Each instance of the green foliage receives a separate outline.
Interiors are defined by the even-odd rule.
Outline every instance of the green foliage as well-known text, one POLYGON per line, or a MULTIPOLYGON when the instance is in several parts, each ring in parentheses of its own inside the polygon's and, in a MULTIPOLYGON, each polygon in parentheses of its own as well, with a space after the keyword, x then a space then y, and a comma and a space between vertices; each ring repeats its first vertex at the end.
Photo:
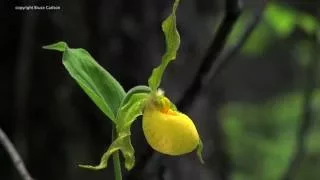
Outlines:
MULTIPOLYGON (((277 180, 282 176, 289 163, 296 145, 296 136, 302 116, 303 98, 303 93, 292 93, 292 94, 277 97, 265 103, 260 104, 238 103, 229 103, 222 109, 220 113, 223 124, 224 131, 227 137, 228 149, 233 161, 234 166, 234 170, 232 175, 234 180, 277 180)), ((309 167, 317 171, 318 169, 312 167, 315 162, 309 159, 319 153, 320 147, 319 135, 320 123, 320 119, 314 119, 316 120, 308 140, 308 154, 305 161, 299 174, 304 174, 306 172, 310 172, 309 167)), ((320 100, 320 91, 315 92, 312 103, 313 113, 313 118, 319 117, 320 100)), ((307 176, 301 176, 302 177, 297 179, 316 179, 319 177, 315 176, 309 178, 301 178, 307 176)), ((319 165, 315 167, 319 168, 319 165)))
MULTIPOLYGON (((63 64, 71 76, 102 111, 107 116, 115 123, 116 135, 115 139, 103 155, 100 162, 97 166, 85 165, 78 165, 81 167, 96 170, 106 168, 110 157, 114 153, 119 151, 123 154, 125 161, 125 167, 129 170, 133 168, 135 162, 134 151, 131 142, 131 134, 130 130, 132 123, 142 114, 147 99, 156 94, 164 72, 168 64, 175 59, 180 45, 180 39, 176 24, 176 11, 180 0, 175 0, 171 14, 162 22, 162 29, 164 33, 167 47, 166 51, 162 58, 161 65, 154 69, 148 81, 149 87, 145 86, 135 86, 126 93, 125 92, 120 84, 104 69, 98 64, 86 50, 80 48, 78 49, 69 48, 65 42, 60 42, 43 47, 44 49, 55 50, 63 53, 63 64)), ((203 147, 201 140, 200 140, 197 152, 201 162, 203 162, 201 155, 203 147)), ((115 157, 116 164, 119 164, 119 159, 117 153, 115 157)), ((170 105, 172 109, 176 109, 175 105, 171 103, 170 105)), ((118 174, 118 180, 122 177, 118 174)), ((116 173, 118 173, 119 167, 116 173)))
MULTIPOLYGON (((271 30, 271 33, 270 30, 270 25, 269 27, 263 19, 256 27, 253 31, 248 38, 247 42, 241 47, 241 52, 245 54, 255 55, 262 54, 264 50, 268 47, 274 37, 271 30)), ((252 19, 252 13, 245 11, 240 17, 234 27, 230 35, 229 34, 228 43, 227 41, 228 46, 232 46, 237 44, 239 39, 244 32, 245 29, 247 25, 252 19)))
POLYGON ((120 150, 123 154, 125 158, 125 165, 127 169, 131 169, 133 166, 135 161, 134 156, 134 150, 130 142, 130 136, 128 135, 124 136, 120 136, 115 140, 112 143, 109 147, 107 151, 107 152, 104 153, 101 159, 100 164, 96 166, 88 165, 79 165, 79 167, 80 167, 93 170, 100 170, 106 168, 107 168, 108 161, 110 156, 117 151, 119 151, 120 150))
MULTIPOLYGON (((263 14, 263 18, 260 23, 256 26, 254 30, 250 35, 247 41, 242 48, 242 53, 250 55, 257 55, 261 54, 270 46, 274 39, 279 38, 288 38, 296 28, 302 29, 306 34, 311 35, 318 33, 320 29, 320 25, 319 21, 311 15, 301 12, 277 2, 269 3, 263 14)), ((246 10, 240 17, 228 39, 228 45, 234 45, 236 44, 247 25, 251 20, 253 16, 253 12, 246 10)))
POLYGON ((125 159, 125 167, 129 170, 133 168, 135 160, 134 153, 134 149, 132 146, 130 136, 131 135, 130 130, 131 125, 138 116, 142 115, 142 113, 144 102, 149 95, 150 94, 144 93, 137 93, 130 95, 128 100, 119 110, 117 118, 117 124, 116 128, 118 133, 118 136, 115 141, 112 142, 107 151, 103 155, 101 159, 100 164, 96 166, 84 165, 80 165, 80 167, 86 168, 94 170, 99 170, 107 167, 107 163, 110 156, 115 152, 119 150, 121 151, 125 159))
POLYGON ((277 3, 270 3, 268 6, 267 10, 265 12, 264 16, 268 23, 270 23, 273 28, 277 33, 279 36, 284 38, 289 36, 293 31, 296 27, 298 27, 304 30, 307 34, 311 35, 316 33, 320 27, 320 23, 319 22, 316 18, 311 15, 296 10, 277 3))
POLYGON ((310 35, 314 34, 316 32, 320 29, 320 24, 318 20, 314 17, 308 14, 302 13, 301 12, 298 23, 299 27, 301 27, 304 31, 310 35))
POLYGON ((293 31, 296 25, 296 20, 298 15, 295 10, 286 7, 279 4, 274 3, 270 3, 267 8, 264 14, 264 17, 267 21, 270 24, 280 37, 286 37, 290 35, 293 31))
POLYGON ((163 21, 162 26, 162 30, 164 33, 167 47, 166 52, 163 56, 161 62, 160 66, 159 66, 153 70, 151 75, 148 81, 150 88, 154 91, 159 87, 164 72, 168 64, 175 59, 180 45, 180 38, 176 25, 176 11, 180 0, 175 0, 172 11, 172 13, 163 21))
POLYGON ((121 103, 121 106, 119 107, 123 107, 130 99, 132 95, 140 93, 147 93, 147 94, 151 93, 151 89, 147 86, 141 85, 137 85, 139 86, 136 86, 131 89, 126 93, 125 98, 124 97, 121 103))
POLYGON ((59 51, 63 52, 63 64, 67 70, 80 86, 94 102, 103 112, 107 116, 114 122, 119 107, 121 102, 125 95, 125 92, 122 87, 117 80, 113 78, 111 74, 107 72, 104 68, 99 65, 86 50, 80 48, 76 49, 69 48, 65 42, 59 42, 54 44, 43 47, 46 49, 59 51))
POLYGON ((84 165, 80 165, 80 167, 98 170, 107 167, 107 163, 110 156, 116 151, 120 150, 125 158, 125 165, 127 169, 131 169, 134 164, 134 150, 131 144, 130 135, 130 128, 132 123, 138 116, 142 114, 143 104, 145 100, 151 91, 149 87, 145 86, 136 86, 127 92, 126 94, 120 84, 105 70, 98 64, 94 60, 86 50, 82 49, 73 49, 68 47, 66 43, 62 42, 60 42, 44 47, 46 49, 55 50, 63 52, 63 63, 65 67, 70 74, 93 101, 116 125, 117 133, 117 137, 113 143, 111 144, 106 153, 102 156, 100 164, 96 166, 84 165))
POLYGON ((199 139, 199 144, 196 151, 197 153, 198 158, 203 165, 204 163, 204 161, 202 155, 203 148, 203 144, 201 139, 199 139))
POLYGON ((295 44, 294 52, 297 58, 295 58, 301 66, 305 68, 309 66, 309 65, 313 60, 314 53, 313 50, 314 43, 309 41, 310 40, 302 40, 295 44))
POLYGON ((145 100, 149 97, 149 94, 145 93, 136 93, 131 96, 127 103, 122 106, 119 110, 117 118, 118 119, 118 123, 116 127, 119 134, 130 130, 131 125, 136 118, 140 115, 142 114, 143 109, 145 100))

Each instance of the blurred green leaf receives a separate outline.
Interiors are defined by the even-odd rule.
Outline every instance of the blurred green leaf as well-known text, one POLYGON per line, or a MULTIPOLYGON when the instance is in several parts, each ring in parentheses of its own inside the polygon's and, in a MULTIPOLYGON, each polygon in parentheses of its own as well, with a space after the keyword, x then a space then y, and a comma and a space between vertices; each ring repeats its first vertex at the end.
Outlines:
MULTIPOLYGON (((248 55, 261 55, 270 44, 275 36, 274 31, 270 31, 271 27, 267 24, 265 20, 262 20, 255 28, 251 34, 250 35, 246 42, 241 48, 241 53, 248 55)), ((251 22, 252 17, 252 12, 246 11, 244 11, 238 20, 233 29, 228 39, 227 44, 229 46, 233 46, 237 44, 246 27, 249 22, 251 22)))
POLYGON ((175 0, 172 11, 172 13, 163 21, 162 26, 162 31, 164 32, 166 44, 166 51, 164 55, 162 56, 161 63, 157 68, 153 69, 152 73, 148 80, 149 87, 154 91, 159 87, 164 72, 168 64, 175 59, 180 45, 180 38, 176 25, 176 11, 180 0, 175 0))
POLYGON ((265 12, 265 18, 272 26, 276 31, 280 37, 285 38, 289 36, 297 26, 298 26, 303 29, 306 33, 310 35, 316 33, 319 28, 320 23, 319 22, 316 18, 311 15, 301 12, 289 7, 284 6, 283 4, 277 3, 270 3, 268 6, 267 10, 265 12))
POLYGON ((76 81, 80 86, 93 101, 103 112, 105 115, 115 122, 116 115, 121 102, 125 95, 125 92, 122 87, 117 80, 113 78, 111 74, 107 72, 104 68, 100 66, 86 50, 80 48, 78 49, 69 48, 65 42, 59 42, 54 44, 42 47, 45 49, 54 50, 63 52, 63 56, 62 60, 65 67, 70 74, 76 81))
POLYGON ((307 33, 310 35, 316 33, 318 29, 319 31, 320 25, 318 20, 314 17, 310 15, 303 13, 302 12, 299 16, 298 23, 301 28, 307 33))
POLYGON ((293 31, 295 27, 297 22, 296 21, 297 15, 296 11, 293 10, 277 3, 269 3, 267 8, 264 14, 264 18, 268 21, 276 31, 280 37, 284 38, 289 36, 293 31))
MULTIPOLYGON (((310 35, 316 33, 320 31, 320 23, 316 18, 311 15, 301 12, 277 2, 269 3, 269 4, 264 13, 264 17, 256 27, 250 35, 246 42, 241 48, 241 52, 248 55, 260 55, 270 46, 274 39, 278 37, 283 38, 287 38, 294 30, 298 26, 303 30, 310 35)), ((253 16, 251 11, 245 10, 240 17, 234 27, 228 39, 227 45, 229 46, 236 45, 243 32, 247 26, 253 16)))
MULTIPOLYGON (((254 180, 258 179, 262 180, 279 179, 283 174, 287 167, 291 157, 296 147, 296 136, 301 120, 303 104, 303 93, 291 93, 287 95, 275 97, 264 103, 256 104, 235 102, 227 104, 220 112, 220 116, 223 123, 223 128, 226 135, 227 148, 231 156, 232 161, 234 165, 234 171, 232 175, 233 179, 254 180)), ((316 153, 320 154, 320 142, 318 139, 320 127, 320 91, 316 91, 312 103, 313 114, 312 117, 316 120, 308 138, 308 153, 306 158, 316 153)), ((309 166, 315 161, 307 161, 304 166, 309 166)), ((316 175, 310 178, 300 178, 303 179, 317 179, 316 175)))
POLYGON ((242 48, 242 52, 246 54, 253 54, 260 55, 268 48, 271 43, 274 36, 273 35, 268 29, 269 27, 263 22, 259 24, 251 34, 247 41, 247 42, 242 48))

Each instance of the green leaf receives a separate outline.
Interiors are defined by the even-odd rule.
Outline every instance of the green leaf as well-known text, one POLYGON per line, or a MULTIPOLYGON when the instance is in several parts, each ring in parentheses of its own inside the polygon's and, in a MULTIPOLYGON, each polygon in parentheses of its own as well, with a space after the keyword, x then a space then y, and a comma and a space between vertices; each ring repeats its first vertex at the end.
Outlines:
POLYGON ((123 131, 130 130, 131 125, 136 118, 141 115, 142 115, 142 112, 144 105, 145 100, 150 96, 149 93, 137 93, 132 95, 128 101, 125 105, 121 107, 118 113, 117 120, 118 122, 116 128, 117 126, 117 131, 120 135, 123 131))
POLYGON ((301 13, 299 17, 299 22, 298 20, 299 25, 304 31, 310 35, 313 34, 315 34, 318 29, 320 28, 320 24, 317 20, 316 18, 311 15, 306 14, 302 13, 301 13))
POLYGON ((159 87, 164 72, 168 64, 176 58, 176 55, 180 45, 180 38, 176 25, 176 10, 178 6, 180 0, 175 0, 172 11, 172 13, 163 21, 162 26, 162 31, 164 32, 166 44, 166 51, 164 55, 162 57, 161 63, 157 68, 153 69, 151 76, 149 78, 148 83, 150 88, 154 91, 159 87))
MULTIPOLYGON (((297 91, 295 92, 288 92, 263 102, 256 103, 230 102, 222 108, 220 116, 223 129, 226 134, 227 149, 230 156, 235 163, 233 174, 241 172, 247 174, 246 180, 262 180, 279 179, 288 166, 296 147, 296 138, 297 132, 301 125, 301 116, 303 116, 303 101, 304 97, 302 92, 297 91)), ((319 109, 320 105, 320 89, 314 91, 312 102, 311 101, 313 124, 309 130, 309 134, 306 141, 306 160, 310 154, 320 149, 320 142, 316 136, 319 135, 320 121, 320 113, 319 109)), ((316 177, 308 179, 317 179, 316 177)))
POLYGON ((274 29, 280 37, 285 38, 289 36, 293 31, 296 26, 297 21, 296 23, 297 14, 294 10, 277 3, 269 3, 269 4, 264 14, 264 17, 267 21, 274 29))
POLYGON ((199 140, 199 144, 196 151, 197 153, 197 155, 201 163, 204 164, 204 161, 202 155, 203 148, 203 144, 200 138, 199 140))
MULTIPOLYGON (((245 55, 251 55, 249 56, 255 55, 255 56, 263 54, 263 53, 270 45, 272 41, 274 34, 273 36, 273 31, 270 31, 270 25, 268 25, 265 21, 261 21, 255 28, 248 38, 246 42, 241 48, 241 53, 245 55)), ((242 35, 247 27, 248 23, 250 23, 252 20, 254 16, 254 12, 248 11, 243 11, 242 14, 237 21, 231 33, 228 38, 227 45, 228 46, 234 46, 238 44, 240 39, 243 35, 242 35)))
POLYGON ((59 42, 54 44, 42 47, 45 49, 54 50, 63 52, 63 63, 65 67, 70 74, 76 81, 80 86, 86 93, 103 112, 105 115, 115 122, 116 114, 125 95, 125 92, 122 87, 117 80, 113 78, 111 74, 107 72, 104 68, 100 66, 86 50, 80 48, 76 49, 69 48, 65 42, 59 42))
MULTIPOLYGON (((80 165, 80 167, 86 168, 94 170, 99 170, 107 167, 107 163, 110 156, 116 151, 120 150, 123 155, 125 159, 125 167, 129 170, 133 168, 135 161, 134 153, 134 149, 132 146, 130 136, 131 135, 130 130, 132 123, 136 120, 138 116, 142 115, 143 108, 145 100, 149 97, 149 93, 142 92, 136 91, 138 92, 130 95, 129 91, 127 95, 129 98, 123 106, 119 110, 117 118, 117 123, 116 127, 118 136, 101 158, 100 164, 96 166, 86 165, 80 165)), ((134 87, 131 92, 135 91, 140 88, 137 87, 134 91, 134 87)))
POLYGON ((136 86, 130 89, 126 94, 125 99, 124 97, 121 103, 121 107, 127 103, 130 99, 132 96, 132 95, 140 93, 144 93, 148 94, 151 93, 151 89, 147 86, 141 85, 137 85, 139 86, 136 86))
POLYGON ((68 47, 68 45, 64 42, 58 42, 50 45, 44 46, 42 47, 45 49, 52 50, 61 51, 59 52, 64 52, 68 47))
POLYGON ((110 146, 107 151, 107 152, 104 153, 101 159, 100 164, 96 166, 86 165, 79 165, 79 167, 80 167, 93 170, 100 170, 106 168, 107 168, 108 161, 111 155, 115 152, 119 150, 122 152, 125 158, 125 167, 128 169, 132 169, 133 166, 135 161, 134 154, 134 150, 130 141, 130 134, 126 134, 126 135, 119 136, 110 146))

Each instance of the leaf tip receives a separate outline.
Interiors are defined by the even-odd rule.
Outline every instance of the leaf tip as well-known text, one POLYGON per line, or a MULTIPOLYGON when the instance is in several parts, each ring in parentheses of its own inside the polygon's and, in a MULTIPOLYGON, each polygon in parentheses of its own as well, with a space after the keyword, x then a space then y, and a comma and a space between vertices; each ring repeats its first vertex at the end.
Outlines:
POLYGON ((43 49, 52 50, 61 51, 59 52, 64 52, 68 47, 67 43, 66 43, 62 41, 58 42, 53 44, 42 46, 43 49))
POLYGON ((79 164, 78 167, 86 169, 95 170, 100 170, 106 168, 106 165, 100 165, 96 166, 86 165, 79 164))
POLYGON ((134 165, 129 165, 125 164, 125 168, 129 171, 133 169, 134 165))
POLYGON ((199 140, 199 144, 196 151, 197 151, 197 155, 201 164, 205 164, 205 163, 202 156, 203 146, 203 144, 201 140, 199 140))

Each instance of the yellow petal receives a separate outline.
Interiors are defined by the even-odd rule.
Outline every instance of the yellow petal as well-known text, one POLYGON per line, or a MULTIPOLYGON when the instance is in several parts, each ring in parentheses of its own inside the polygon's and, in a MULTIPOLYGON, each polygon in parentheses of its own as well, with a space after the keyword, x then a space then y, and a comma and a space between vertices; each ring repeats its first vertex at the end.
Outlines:
MULTIPOLYGON (((180 155, 188 153, 194 150, 198 146, 199 142, 199 135, 195 126, 192 120, 186 115, 180 112, 170 109, 166 106, 160 109, 156 107, 151 105, 147 105, 144 111, 143 116, 143 131, 147 141, 151 146, 154 149, 162 153, 170 155, 180 155)), ((167 99, 164 100, 167 101, 167 99)))

